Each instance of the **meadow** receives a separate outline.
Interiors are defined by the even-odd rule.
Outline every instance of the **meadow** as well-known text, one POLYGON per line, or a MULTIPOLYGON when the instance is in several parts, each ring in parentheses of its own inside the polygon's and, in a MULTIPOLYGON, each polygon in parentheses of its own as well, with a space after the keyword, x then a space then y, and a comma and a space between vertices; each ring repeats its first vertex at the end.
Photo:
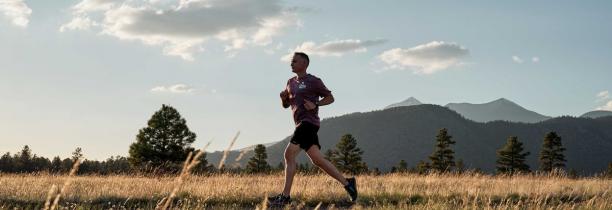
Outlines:
MULTIPOLYGON (((373 209, 576 209, 612 209, 612 178, 572 178, 562 175, 531 175, 497 176, 474 173, 454 174, 436 174, 424 175, 400 173, 378 175, 357 175, 360 196, 356 204, 351 204, 343 188, 334 180, 324 174, 297 174, 292 191, 292 203, 284 208, 289 209, 373 209)), ((218 174, 185 176, 181 184, 176 176, 156 176, 118 175, 109 176, 83 175, 71 177, 67 175, 42 174, 0 174, 0 209, 43 209, 52 185, 61 186, 70 178, 70 184, 65 190, 58 204, 60 209, 155 209, 176 188, 176 195, 169 207, 177 209, 251 209, 278 208, 267 205, 264 197, 281 192, 284 178, 283 173, 262 174, 258 175, 218 174)))

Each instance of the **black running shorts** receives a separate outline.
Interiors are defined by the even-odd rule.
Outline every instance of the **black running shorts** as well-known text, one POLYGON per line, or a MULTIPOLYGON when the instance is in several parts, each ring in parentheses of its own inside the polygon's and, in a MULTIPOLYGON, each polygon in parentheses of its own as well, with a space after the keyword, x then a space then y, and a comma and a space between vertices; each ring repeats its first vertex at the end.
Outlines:
POLYGON ((295 129, 294 133, 290 141, 290 143, 298 145, 303 149, 306 151, 313 145, 317 145, 321 150, 321 147, 319 143, 318 135, 317 134, 319 128, 320 127, 306 121, 302 121, 299 126, 295 129))

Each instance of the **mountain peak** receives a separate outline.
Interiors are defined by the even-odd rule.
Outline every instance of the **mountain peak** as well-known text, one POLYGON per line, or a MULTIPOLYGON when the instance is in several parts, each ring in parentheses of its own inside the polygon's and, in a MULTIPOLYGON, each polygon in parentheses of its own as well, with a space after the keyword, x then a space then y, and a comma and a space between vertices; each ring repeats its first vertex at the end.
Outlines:
POLYGON ((405 100, 398 103, 395 103, 390 105, 384 108, 386 109, 395 107, 410 106, 423 104, 420 101, 413 97, 409 97, 409 98, 405 100))
POLYGON ((503 98, 500 98, 496 100, 489 102, 492 103, 511 103, 515 104, 515 103, 507 99, 502 97, 503 98))
POLYGON ((403 101, 402 102, 402 103, 407 102, 415 102, 420 104, 421 102, 415 98, 413 97, 409 97, 409 98, 403 101))

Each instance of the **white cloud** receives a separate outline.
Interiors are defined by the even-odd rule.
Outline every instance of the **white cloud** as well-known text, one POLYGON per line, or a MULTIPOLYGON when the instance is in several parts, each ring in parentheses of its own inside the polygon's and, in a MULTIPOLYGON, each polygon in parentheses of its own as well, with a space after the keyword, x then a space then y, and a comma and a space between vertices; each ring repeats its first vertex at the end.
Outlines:
POLYGON ((353 52, 366 52, 368 47, 381 44, 386 42, 387 40, 383 39, 367 40, 346 39, 348 40, 338 40, 326 42, 318 45, 314 42, 305 42, 298 46, 293 50, 289 50, 289 54, 285 55, 280 59, 289 62, 294 52, 303 52, 309 55, 326 56, 342 56, 346 53, 353 52))
POLYGON ((596 108, 598 110, 603 110, 612 111, 612 100, 607 100, 611 98, 608 90, 604 90, 596 94, 597 99, 596 102, 607 101, 604 105, 601 106, 596 108))
POLYGON ((515 55, 516 56, 512 56, 512 60, 516 63, 519 63, 520 64, 524 62, 521 58, 515 55))
POLYGON ((538 57, 532 57, 532 62, 534 63, 538 63, 540 60, 540 58, 538 57))
POLYGON ((464 64, 461 59, 469 54, 469 50, 462 46, 456 43, 446 43, 442 41, 432 41, 432 42, 420 45, 407 49, 397 48, 385 51, 377 57, 386 65, 385 69, 409 69, 418 74, 430 74, 456 66, 464 64))
POLYGON ((24 28, 29 24, 29 19, 32 11, 24 1, 25 0, 0 0, 0 10, 5 16, 11 20, 14 25, 24 28))
POLYGON ((158 86, 151 89, 150 91, 154 93, 173 93, 180 94, 191 93, 195 91, 195 88, 192 87, 184 84, 174 84, 176 85, 164 86, 158 86))
POLYGON ((99 24, 86 17, 75 17, 68 23, 64 24, 60 27, 59 31, 62 32, 69 30, 86 30, 92 27, 92 26, 96 26, 99 24))
POLYGON ((610 98, 609 91, 606 90, 604 91, 599 92, 596 96, 597 97, 597 101, 602 101, 607 99, 610 98))
POLYGON ((164 54, 172 56, 178 56, 185 60, 193 60, 195 54, 204 50, 204 45, 211 40, 217 40, 226 44, 225 51, 230 53, 248 46, 265 46, 273 43, 273 38, 279 35, 284 29, 298 24, 297 14, 288 9, 283 7, 280 0, 187 0, 173 1, 151 0, 84 0, 72 7, 73 20, 60 28, 65 30, 70 29, 81 29, 87 27, 68 27, 77 18, 92 18, 92 25, 100 24, 102 33, 123 40, 136 40, 148 45, 162 46, 164 54))
POLYGON ((602 106, 597 108, 597 110, 601 110, 612 111, 612 100, 609 100, 606 104, 602 106))
POLYGON ((84 14, 90 12, 99 11, 103 11, 107 10, 111 8, 121 2, 118 0, 83 0, 72 7, 73 12, 79 14, 84 14))

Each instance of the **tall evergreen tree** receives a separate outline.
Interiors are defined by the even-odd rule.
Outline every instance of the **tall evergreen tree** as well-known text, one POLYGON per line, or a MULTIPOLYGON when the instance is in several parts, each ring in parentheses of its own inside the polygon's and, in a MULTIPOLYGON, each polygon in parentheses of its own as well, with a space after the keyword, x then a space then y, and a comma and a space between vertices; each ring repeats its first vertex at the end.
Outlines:
POLYGON ((246 169, 248 173, 257 173, 266 172, 270 171, 271 167, 268 163, 267 160, 267 155, 265 146, 261 144, 257 144, 254 150, 254 156, 250 158, 246 166, 246 169))
POLYGON ((339 143, 336 145, 336 149, 331 151, 331 161, 340 171, 353 174, 362 173, 368 171, 366 164, 362 161, 362 157, 361 157, 364 152, 357 146, 357 142, 355 138, 350 134, 345 134, 341 139, 339 143))
POLYGON ((20 172, 24 172, 28 173, 33 171, 33 157, 32 152, 28 145, 25 145, 19 154, 15 154, 16 156, 15 160, 16 162, 16 171, 20 172))
POLYGON ((180 167, 180 163, 184 161, 188 153, 194 149, 189 146, 196 140, 196 134, 190 131, 186 124, 186 120, 182 117, 176 109, 167 105, 162 105, 162 108, 153 114, 149 120, 146 127, 140 129, 136 138, 136 142, 132 144, 129 149, 129 161, 131 165, 136 167, 149 166, 160 168, 170 167, 165 170, 178 170, 177 166, 180 167))
POLYGON ((54 173, 57 173, 61 171, 62 165, 61 160, 59 156, 55 156, 52 161, 51 163, 51 167, 50 171, 54 173))
POLYGON ((444 129, 440 129, 436 137, 436 150, 428 157, 431 161, 431 169, 432 169, 438 172, 447 172, 451 170, 455 166, 454 157, 454 151, 449 147, 456 142, 452 140, 452 136, 448 135, 447 128, 442 128, 444 129))
POLYGON ((543 141, 542 149, 540 153, 540 170, 547 172, 549 172, 555 169, 564 169, 566 160, 563 153, 566 149, 562 145, 561 141, 561 137, 554 132, 550 132, 546 134, 546 135, 543 141))
POLYGON ((530 154, 529 152, 523 153, 523 145, 516 136, 510 136, 507 140, 507 142, 501 149, 497 150, 497 155, 498 157, 496 162, 497 164, 496 169, 498 173, 506 173, 513 174, 516 172, 527 172, 530 170, 528 165, 526 163, 526 156, 530 154))
POLYGON ((74 162, 78 159, 84 158, 83 157, 83 155, 82 148, 78 147, 72 152, 72 156, 71 158, 73 161, 74 162))

